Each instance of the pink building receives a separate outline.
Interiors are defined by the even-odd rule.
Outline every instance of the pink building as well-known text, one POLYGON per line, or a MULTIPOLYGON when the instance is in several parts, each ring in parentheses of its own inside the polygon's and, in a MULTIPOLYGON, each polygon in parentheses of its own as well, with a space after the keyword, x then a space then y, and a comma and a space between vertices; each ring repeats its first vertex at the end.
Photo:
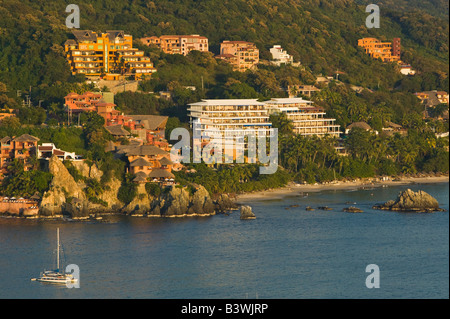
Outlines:
POLYGON ((208 42, 208 38, 198 35, 165 35, 158 37, 154 36, 150 37, 145 37, 140 39, 141 42, 148 46, 152 44, 156 45, 163 51, 168 54, 181 54, 185 56, 189 54, 190 52, 195 50, 197 51, 208 52, 209 48, 208 42))

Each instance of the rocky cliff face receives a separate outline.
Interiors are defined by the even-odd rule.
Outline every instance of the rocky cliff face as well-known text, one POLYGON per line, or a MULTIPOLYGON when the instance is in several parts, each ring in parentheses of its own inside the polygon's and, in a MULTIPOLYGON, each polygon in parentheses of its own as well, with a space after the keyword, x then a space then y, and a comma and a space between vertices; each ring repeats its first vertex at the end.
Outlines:
POLYGON ((153 201, 148 216, 163 217, 173 217, 196 216, 206 216, 215 214, 215 205, 206 189, 202 186, 198 185, 192 196, 186 189, 182 188, 174 187, 169 191, 153 201))
POLYGON ((151 196, 149 196, 145 189, 145 184, 139 184, 138 187, 137 191, 137 195, 134 199, 134 200, 120 210, 124 213, 135 215, 144 215, 148 213, 150 211, 153 199, 151 196))
MULTIPOLYGON (((92 214, 98 213, 111 212, 122 208, 123 204, 118 200, 117 196, 118 190, 121 185, 120 181, 114 178, 104 185, 104 191, 98 198, 107 203, 107 206, 91 202, 87 199, 83 189, 86 186, 82 183, 77 183, 60 160, 54 156, 49 161, 49 171, 54 175, 49 190, 43 196, 39 210, 41 215, 48 216, 52 216, 66 214, 74 218, 84 218, 92 214)), ((80 170, 83 176, 100 180, 102 174, 94 164, 91 169, 85 164, 76 163, 75 167, 80 170)))
POLYGON ((99 181, 103 174, 103 172, 99 169, 95 163, 94 164, 90 166, 84 161, 73 161, 72 164, 83 176, 89 178, 93 178, 99 181))
MULTIPOLYGON (((74 218, 85 218, 92 214, 121 212, 126 214, 147 216, 164 217, 207 216, 215 214, 216 210, 220 212, 237 208, 228 196, 222 194, 215 203, 202 185, 196 185, 193 193, 189 192, 187 188, 173 187, 169 190, 165 191, 157 198, 148 195, 144 184, 138 184, 137 195, 133 201, 125 206, 119 201, 117 195, 122 183, 115 178, 103 185, 104 189, 102 194, 97 197, 106 203, 106 206, 90 202, 84 192, 85 183, 81 182, 77 183, 60 160, 53 156, 49 161, 49 170, 54 176, 49 189, 44 195, 40 207, 40 215, 52 216, 66 214, 74 218)), ((94 178, 100 181, 101 175, 95 165, 89 169, 87 165, 78 163, 76 167, 84 177, 94 178)))
POLYGON ((81 201, 85 201, 86 199, 83 191, 75 181, 61 161, 55 156, 49 159, 49 171, 54 175, 48 191, 44 193, 40 206, 40 214, 47 216, 59 215, 63 213, 65 204, 71 199, 75 198, 81 201))
POLYGON ((228 211, 230 210, 234 210, 238 209, 238 207, 234 201, 226 194, 220 194, 217 199, 215 203, 216 207, 216 211, 220 212, 218 213, 223 213, 228 211))
POLYGON ((426 212, 443 211, 439 208, 439 204, 437 200, 427 193, 421 190, 417 192, 412 191, 411 189, 407 189, 406 191, 400 192, 396 200, 392 200, 380 205, 376 205, 372 208, 378 209, 396 211, 405 211, 426 212))

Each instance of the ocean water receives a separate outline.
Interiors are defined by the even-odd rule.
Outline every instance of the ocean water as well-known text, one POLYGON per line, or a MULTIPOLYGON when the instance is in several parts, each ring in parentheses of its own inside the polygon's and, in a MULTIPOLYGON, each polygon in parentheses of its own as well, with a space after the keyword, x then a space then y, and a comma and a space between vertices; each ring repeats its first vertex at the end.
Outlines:
POLYGON ((394 199, 399 191, 409 188, 415 190, 422 189, 435 197, 443 208, 449 209, 449 183, 380 188, 351 191, 331 191, 312 193, 307 197, 291 197, 280 200, 255 201, 250 203, 258 219, 241 221, 238 210, 230 214, 207 217, 172 219, 154 219, 134 217, 112 216, 100 222, 44 221, 0 218, 0 298, 80 298, 223 299, 258 298, 262 299, 397 298, 449 298, 449 212, 405 213, 372 210, 372 205, 394 199), (64 265, 77 264, 80 270, 80 288, 69 288, 29 281, 45 269, 51 269, 55 265, 56 227, 60 228, 64 265), (376 264, 379 268, 380 288, 366 288, 366 277, 372 274, 365 270, 368 264, 376 264), (351 206, 345 202, 355 203, 364 213, 344 213, 341 208, 351 206), (330 206, 332 211, 305 211, 306 206, 330 206))

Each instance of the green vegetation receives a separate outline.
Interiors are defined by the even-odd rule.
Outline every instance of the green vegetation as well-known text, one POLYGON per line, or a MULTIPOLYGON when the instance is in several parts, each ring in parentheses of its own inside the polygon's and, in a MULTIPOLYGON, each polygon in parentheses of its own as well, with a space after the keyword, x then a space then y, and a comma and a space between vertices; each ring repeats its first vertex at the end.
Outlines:
MULTIPOLYGON (((287 96, 286 86, 300 84, 314 84, 318 75, 335 77, 339 70, 339 81, 334 80, 313 97, 313 101, 327 112, 343 129, 353 122, 363 121, 379 132, 391 121, 409 130, 407 136, 375 134, 354 129, 344 141, 350 153, 347 157, 339 156, 334 148, 336 141, 328 139, 306 138, 292 134, 292 127, 284 116, 272 116, 271 120, 280 132, 280 168, 276 174, 259 176, 257 165, 223 165, 213 168, 202 164, 189 166, 197 173, 176 172, 177 179, 181 184, 199 183, 214 193, 251 191, 281 186, 292 180, 312 183, 338 179, 420 172, 448 172, 448 139, 437 139, 434 133, 448 132, 448 121, 422 118, 423 107, 412 93, 428 90, 449 90, 448 68, 449 64, 448 1, 387 0, 380 4, 382 11, 382 29, 367 29, 365 6, 372 1, 360 0, 339 0, 327 1, 305 0, 275 1, 270 0, 138 1, 95 1, 79 0, 82 28, 101 31, 122 29, 134 36, 136 46, 150 56, 158 71, 151 79, 140 83, 140 91, 119 93, 115 97, 117 108, 126 114, 158 114, 170 116, 167 126, 166 137, 174 127, 188 127, 187 104, 205 98, 256 98, 262 100, 287 96), (215 58, 222 40, 242 40, 254 42, 260 50, 261 59, 270 60, 269 48, 279 43, 302 67, 259 65, 257 71, 233 72, 229 64, 215 58), (200 34, 208 37, 211 53, 193 52, 187 56, 165 54, 156 48, 144 46, 138 41, 139 37, 165 34, 200 34), (389 42, 396 36, 402 39, 402 59, 419 72, 413 77, 402 76, 396 69, 396 65, 374 60, 357 47, 357 39, 370 36, 389 42), (159 91, 170 91, 172 97, 168 100, 159 96, 159 91), (364 90, 357 94, 350 85, 362 86, 364 90)), ((18 109, 17 118, 4 119, 0 124, 0 136, 16 136, 26 133, 39 137, 41 142, 53 142, 59 148, 83 155, 90 164, 96 163, 103 172, 102 184, 115 177, 124 182, 120 191, 120 200, 129 204, 137 193, 131 175, 123 175, 125 164, 103 149, 112 136, 102 127, 103 119, 93 114, 84 114, 72 121, 82 126, 68 126, 62 98, 70 92, 99 91, 93 84, 85 84, 83 75, 72 76, 64 55, 63 43, 73 35, 65 26, 65 2, 51 0, 42 3, 35 1, 4 0, 0 4, 0 109, 18 109), (26 106, 27 95, 31 102, 31 107, 26 106)), ((14 186, 26 193, 44 191, 48 175, 31 171, 3 180, 2 193, 13 194, 14 186)), ((430 110, 430 116, 439 117, 447 110, 444 105, 430 110)), ((91 183, 88 189, 94 202, 99 194, 96 185, 91 183)), ((69 172, 76 178, 80 178, 69 165, 69 172)), ((157 194, 157 190, 149 186, 147 192, 157 194)))
POLYGON ((417 128, 411 128, 405 137, 399 134, 389 135, 382 133, 378 135, 360 128, 353 128, 344 141, 349 154, 345 156, 339 155, 335 149, 336 141, 330 138, 304 137, 296 135, 284 135, 281 139, 279 149, 280 164, 293 174, 295 181, 308 183, 325 182, 342 179, 364 178, 380 176, 394 176, 404 174, 414 174, 418 172, 433 173, 448 173, 449 167, 448 139, 436 138, 435 134, 427 126, 423 125, 417 128))
POLYGON ((118 195, 118 199, 122 202, 126 204, 128 204, 132 201, 134 200, 137 195, 137 184, 133 182, 135 175, 130 173, 126 173, 124 177, 124 179, 120 188, 119 187, 118 195))
POLYGON ((275 174, 265 175, 259 175, 259 165, 253 164, 226 165, 224 164, 220 165, 216 168, 209 167, 204 164, 192 164, 187 167, 194 168, 195 172, 174 172, 177 181, 182 185, 188 185, 194 183, 202 185, 210 192, 214 194, 221 193, 236 193, 258 191, 285 186, 291 179, 290 174, 280 167, 275 174))
MULTIPOLYGON (((24 165, 22 161, 17 160, 13 160, 7 168, 11 174, 3 179, 0 188, 0 192, 4 195, 10 197, 30 197, 37 193, 41 196, 48 188, 49 183, 51 182, 52 176, 48 171, 35 169, 27 171, 24 171, 24 165)), ((34 165, 38 165, 36 160, 34 165)))
MULTIPOLYGON (((76 181, 84 181, 87 186, 86 190, 88 198, 93 199, 92 201, 104 205, 97 197, 105 186, 103 185, 114 177, 121 181, 123 176, 125 165, 123 161, 114 158, 113 154, 105 151, 106 142, 113 138, 103 127, 104 119, 96 113, 90 113, 88 114, 83 114, 83 121, 84 125, 82 127, 46 126, 24 126, 16 125, 15 121, 2 121, 0 124, 0 136, 19 136, 23 134, 29 134, 38 137, 40 143, 51 142, 55 144, 58 148, 84 156, 87 163, 91 165, 95 163, 99 169, 103 172, 100 183, 92 179, 85 179, 70 162, 65 161, 64 164, 76 181)), ((35 158, 29 158, 34 169, 29 171, 23 171, 23 162, 16 160, 12 161, 8 168, 9 176, 4 178, 0 188, 0 192, 8 196, 13 194, 16 196, 30 196, 37 192, 42 195, 49 187, 51 176, 44 164, 39 169, 39 161, 35 158)))

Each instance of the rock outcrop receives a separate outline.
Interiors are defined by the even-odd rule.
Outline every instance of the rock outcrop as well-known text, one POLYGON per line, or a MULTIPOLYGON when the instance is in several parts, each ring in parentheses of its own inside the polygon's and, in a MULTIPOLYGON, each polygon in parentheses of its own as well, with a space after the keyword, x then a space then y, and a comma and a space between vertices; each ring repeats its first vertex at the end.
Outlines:
POLYGON ((153 201, 151 206, 152 206, 147 216, 152 217, 174 217, 197 216, 207 216, 215 214, 215 206, 207 190, 202 185, 197 185, 196 189, 191 196, 186 188, 174 187, 167 192, 161 195, 160 198, 153 201))
POLYGON ((61 161, 54 155, 49 160, 49 171, 53 176, 53 178, 48 191, 44 193, 40 206, 40 214, 46 216, 54 216, 63 214, 66 203, 72 199, 76 199, 82 202, 86 200, 84 192, 75 181, 61 161))
POLYGON ((360 213, 364 212, 360 209, 356 207, 352 206, 348 207, 343 209, 344 212, 356 213, 360 213))
MULTIPOLYGON (((103 192, 98 198, 106 204, 102 205, 97 203, 90 202, 85 194, 84 189, 85 185, 81 182, 77 183, 62 162, 54 155, 49 161, 49 172, 54 175, 48 191, 44 193, 42 200, 39 206, 39 214, 42 216, 52 216, 67 215, 71 217, 80 219, 89 217, 90 215, 100 213, 108 213, 120 210, 124 206, 117 198, 118 191, 121 185, 120 181, 114 177, 108 182, 103 185, 103 192)), ((83 176, 100 180, 102 173, 94 165, 90 171, 87 165, 78 164, 74 165, 77 169, 81 167, 83 176)))
MULTIPOLYGON (((55 156, 49 160, 49 170, 54 176, 48 191, 44 194, 39 209, 40 215, 53 216, 67 215, 73 218, 79 219, 88 218, 93 215, 107 213, 123 213, 131 215, 157 217, 209 216, 215 214, 216 210, 222 211, 236 208, 236 206, 227 195, 221 195, 218 201, 214 202, 205 188, 200 185, 185 188, 177 186, 165 190, 157 197, 150 196, 145 189, 145 184, 138 184, 137 195, 132 202, 124 206, 119 200, 117 196, 122 183, 114 177, 108 182, 104 184, 102 193, 98 195, 96 202, 90 202, 84 192, 85 182, 77 183, 62 162, 55 156)), ((89 169, 88 165, 77 164, 76 168, 81 170, 83 177, 93 178, 100 181, 101 173, 94 165, 89 169)))
POLYGON ((246 206, 244 205, 240 207, 240 218, 241 220, 256 219, 256 217, 254 213, 253 214, 252 209, 250 206, 246 206))
POLYGON ((231 210, 235 210, 239 208, 238 207, 232 199, 226 194, 220 194, 215 203, 216 209, 219 213, 223 213, 231 210))
POLYGON ((72 165, 78 170, 81 175, 87 178, 93 178, 97 180, 98 181, 100 181, 101 177, 102 177, 103 173, 97 166, 94 162, 90 167, 85 161, 71 161, 72 165))
POLYGON ((400 192, 396 200, 391 200, 383 204, 373 206, 374 209, 389 210, 393 211, 418 212, 426 212, 443 211, 443 209, 439 208, 439 204, 437 200, 433 197, 427 193, 421 190, 417 192, 412 191, 410 188, 405 191, 400 192))
POLYGON ((134 215, 142 215, 146 214, 150 211, 152 203, 152 200, 145 189, 145 184, 139 184, 137 188, 137 194, 135 198, 129 204, 122 208, 122 212, 127 214, 134 215))
POLYGON ((215 211, 215 205, 212 200, 207 190, 203 186, 199 185, 194 193, 190 202, 190 206, 187 212, 188 215, 196 214, 201 215, 212 215, 215 211))

